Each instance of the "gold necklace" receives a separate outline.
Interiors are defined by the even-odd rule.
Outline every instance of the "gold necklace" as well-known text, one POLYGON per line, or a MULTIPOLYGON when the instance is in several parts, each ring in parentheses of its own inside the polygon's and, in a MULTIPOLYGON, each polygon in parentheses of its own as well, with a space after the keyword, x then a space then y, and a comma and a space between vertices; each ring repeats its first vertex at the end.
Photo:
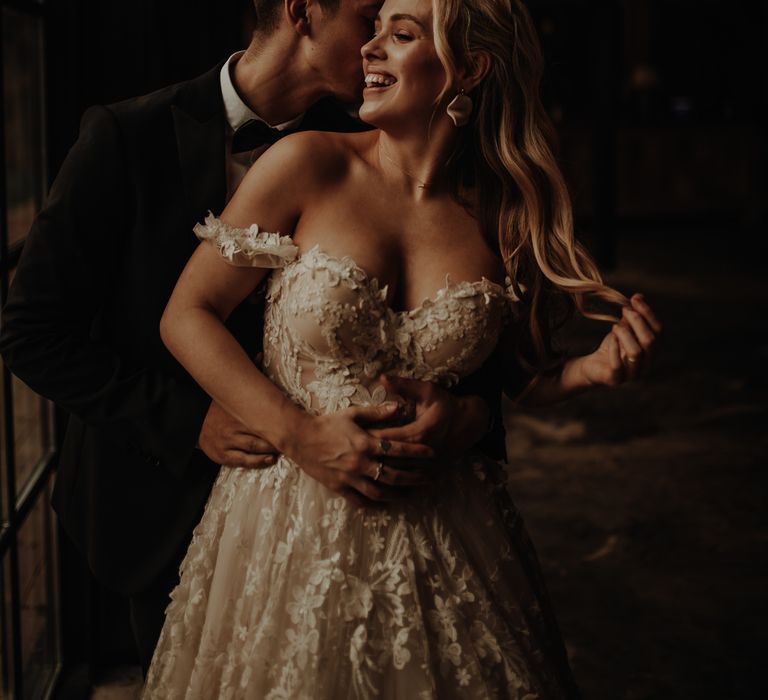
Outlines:
POLYGON ((401 172, 417 183, 417 188, 424 189, 433 186, 434 181, 423 181, 401 166, 392 158, 389 155, 386 151, 380 139, 378 143, 380 154, 383 154, 386 159, 401 172))

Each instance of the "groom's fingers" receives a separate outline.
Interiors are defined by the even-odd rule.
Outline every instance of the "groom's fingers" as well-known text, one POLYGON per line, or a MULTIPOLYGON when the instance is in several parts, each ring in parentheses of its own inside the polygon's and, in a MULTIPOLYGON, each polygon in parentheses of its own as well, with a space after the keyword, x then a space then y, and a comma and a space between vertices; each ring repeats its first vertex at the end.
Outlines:
POLYGON ((274 465, 277 459, 276 455, 272 454, 253 454, 238 450, 226 450, 223 465, 229 467, 236 467, 256 469, 266 468, 274 465))
POLYGON ((257 436, 246 433, 236 433, 230 436, 229 441, 231 443, 230 448, 236 450, 253 454, 277 454, 276 448, 266 441, 257 436))

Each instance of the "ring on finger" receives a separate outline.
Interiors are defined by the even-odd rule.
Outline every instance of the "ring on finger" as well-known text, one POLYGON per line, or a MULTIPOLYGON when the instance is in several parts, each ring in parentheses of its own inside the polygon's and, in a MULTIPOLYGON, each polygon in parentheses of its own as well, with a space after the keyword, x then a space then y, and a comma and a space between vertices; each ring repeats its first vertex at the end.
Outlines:
POLYGON ((388 439, 382 438, 380 441, 380 450, 383 454, 387 454, 391 448, 392 444, 388 439))
POLYGON ((379 481, 384 469, 384 465, 382 462, 378 462, 375 475, 373 480, 375 481, 379 481))
POLYGON ((639 358, 633 357, 627 357, 627 361, 632 364, 634 364, 638 362, 639 360, 639 358))

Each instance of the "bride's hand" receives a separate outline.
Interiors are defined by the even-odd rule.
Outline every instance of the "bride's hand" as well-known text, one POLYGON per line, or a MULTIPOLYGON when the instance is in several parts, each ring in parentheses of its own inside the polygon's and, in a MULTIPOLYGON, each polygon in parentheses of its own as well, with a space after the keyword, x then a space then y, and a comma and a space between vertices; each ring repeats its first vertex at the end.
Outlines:
POLYGON ((456 396, 433 383, 400 377, 383 375, 381 382, 389 395, 397 395, 414 403, 415 413, 414 419, 405 425, 368 431, 374 436, 386 440, 427 444, 442 455, 460 455, 472 447, 486 434, 490 421, 490 411, 486 402, 478 396, 456 396))
POLYGON ((606 385, 614 386, 636 379, 649 368, 655 348, 658 336, 663 328, 654 313, 639 293, 630 298, 631 305, 623 309, 622 318, 605 337, 595 352, 577 359, 571 370, 580 374, 579 380, 586 386, 606 385))
MULTIPOLYGON (((363 429, 360 424, 381 422, 392 418, 399 408, 396 403, 388 402, 379 406, 354 406, 333 414, 314 416, 307 414, 283 450, 304 472, 330 489, 358 505, 369 505, 373 502, 388 502, 406 496, 412 487, 426 484, 426 478, 422 470, 394 468, 381 462, 381 442, 363 429)), ((408 460, 422 460, 434 457, 434 451, 428 446, 414 442, 391 440, 387 445, 386 455, 408 460)))

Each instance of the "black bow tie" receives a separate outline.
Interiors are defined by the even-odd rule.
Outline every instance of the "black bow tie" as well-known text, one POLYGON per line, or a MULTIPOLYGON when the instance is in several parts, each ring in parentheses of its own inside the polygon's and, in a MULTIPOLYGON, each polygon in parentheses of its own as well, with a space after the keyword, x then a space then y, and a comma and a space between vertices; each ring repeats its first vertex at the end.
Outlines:
POLYGON ((254 119, 245 123, 234 132, 232 140, 231 152, 234 154, 252 151, 257 148, 264 145, 271 145, 287 133, 271 127, 262 121, 254 119))

